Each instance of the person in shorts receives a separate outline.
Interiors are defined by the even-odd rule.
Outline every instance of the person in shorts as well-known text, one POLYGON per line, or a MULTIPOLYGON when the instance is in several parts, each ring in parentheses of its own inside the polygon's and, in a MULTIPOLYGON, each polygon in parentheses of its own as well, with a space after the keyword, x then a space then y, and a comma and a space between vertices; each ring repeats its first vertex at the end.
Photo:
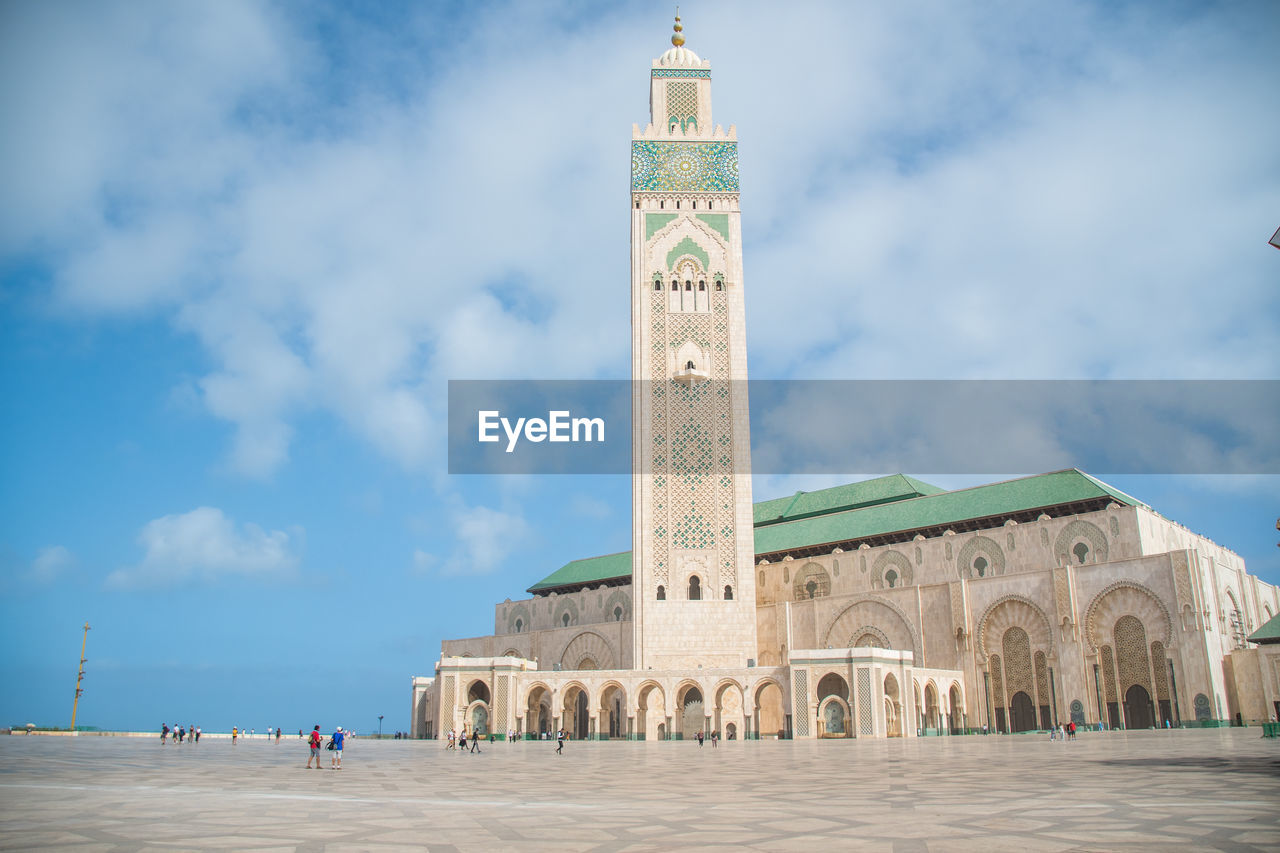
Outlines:
POLYGON ((314 758, 316 769, 322 769, 321 762, 321 749, 322 745, 319 725, 317 723, 314 727, 308 739, 310 754, 307 765, 307 769, 311 769, 311 762, 314 758))
POLYGON ((342 755, 345 735, 341 726, 338 726, 331 737, 333 743, 331 759, 331 769, 341 769, 342 755))

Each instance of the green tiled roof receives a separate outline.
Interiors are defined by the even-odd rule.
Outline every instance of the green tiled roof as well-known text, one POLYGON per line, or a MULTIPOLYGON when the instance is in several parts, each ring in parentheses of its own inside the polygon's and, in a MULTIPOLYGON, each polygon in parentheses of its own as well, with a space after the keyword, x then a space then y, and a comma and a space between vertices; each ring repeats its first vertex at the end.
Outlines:
POLYGON ((754 522, 756 527, 792 520, 940 493, 945 490, 904 475, 898 474, 856 483, 838 486, 813 492, 798 492, 793 496, 760 502, 754 505, 754 522))
POLYGON ((1280 614, 1277 614, 1261 626, 1261 627, 1248 637, 1249 641, 1262 644, 1267 644, 1280 643, 1280 614))
POLYGON ((601 581, 614 578, 629 577, 632 572, 631 551, 575 560, 562 567, 527 590, 533 592, 545 589, 601 581))
POLYGON ((1125 505, 1142 505, 1139 501, 1075 469, 1052 473, 905 500, 760 527, 755 530, 755 554, 764 554, 936 526, 1083 501, 1108 496, 1125 505))
MULTIPOLYGON (((1108 497, 1128 506, 1145 506, 1141 502, 1076 469, 1062 471, 948 492, 905 475, 896 475, 754 504, 755 554, 765 554, 937 526, 1108 497)), ((632 572, 631 551, 572 561, 528 589, 533 592, 629 577, 632 572)))

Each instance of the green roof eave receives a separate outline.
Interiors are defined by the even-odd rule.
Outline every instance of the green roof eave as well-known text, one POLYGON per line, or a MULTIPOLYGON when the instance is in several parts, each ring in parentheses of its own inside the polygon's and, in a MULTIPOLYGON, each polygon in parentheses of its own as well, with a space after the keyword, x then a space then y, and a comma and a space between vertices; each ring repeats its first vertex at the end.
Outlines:
POLYGON ((758 527, 755 531, 755 553, 759 555, 951 524, 971 519, 977 519, 1107 497, 1129 506, 1145 506, 1135 499, 1075 469, 1061 471, 949 492, 945 492, 758 527))
POLYGON ((940 493, 945 490, 901 474, 896 474, 855 483, 842 485, 813 492, 797 492, 794 496, 756 503, 753 508, 754 522, 757 527, 837 512, 857 509, 940 493))
POLYGON ((630 577, 632 573, 632 555, 629 551, 571 561, 526 590, 531 593, 557 588, 605 581, 618 578, 630 577))
POLYGON ((1253 634, 1249 635, 1248 641, 1263 644, 1271 644, 1280 643, 1280 614, 1277 614, 1257 629, 1253 634))

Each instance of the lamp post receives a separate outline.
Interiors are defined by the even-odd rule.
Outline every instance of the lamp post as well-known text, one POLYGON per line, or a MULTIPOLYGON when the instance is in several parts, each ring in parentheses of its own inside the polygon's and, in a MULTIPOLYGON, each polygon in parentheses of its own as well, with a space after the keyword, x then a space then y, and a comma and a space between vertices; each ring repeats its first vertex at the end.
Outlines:
POLYGON ((379 723, 379 739, 382 735, 382 722, 385 715, 378 715, 379 723))

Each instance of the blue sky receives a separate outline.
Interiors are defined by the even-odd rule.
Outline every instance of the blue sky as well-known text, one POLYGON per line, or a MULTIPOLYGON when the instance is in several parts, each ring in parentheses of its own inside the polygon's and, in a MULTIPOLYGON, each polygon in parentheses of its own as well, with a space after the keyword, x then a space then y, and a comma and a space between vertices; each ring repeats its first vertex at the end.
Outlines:
MULTIPOLYGON (((81 723, 122 728, 181 721, 212 728, 284 726, 407 727, 409 676, 430 673, 442 639, 491 632, 493 607, 572 558, 630 547, 627 478, 448 477, 444 461, 444 394, 448 378, 619 378, 628 375, 628 149, 631 124, 647 120, 648 63, 667 46, 671 9, 654 3, 227 3, 6 3, 0 11, 0 188, 0 439, 1 723, 67 723, 82 623, 92 623, 81 723)), ((1280 221, 1280 115, 1273 106, 1280 16, 1274 3, 682 3, 688 45, 713 62, 715 121, 739 127, 751 373, 770 378, 1276 378, 1280 373, 1280 254, 1265 243, 1280 221)), ((1276 477, 1114 477, 1111 482, 1244 556, 1254 573, 1280 584, 1275 528, 1280 491, 1276 477)), ((757 499, 851 479, 757 477, 757 499)), ((983 479, 951 476, 933 481, 957 487, 983 479)))

